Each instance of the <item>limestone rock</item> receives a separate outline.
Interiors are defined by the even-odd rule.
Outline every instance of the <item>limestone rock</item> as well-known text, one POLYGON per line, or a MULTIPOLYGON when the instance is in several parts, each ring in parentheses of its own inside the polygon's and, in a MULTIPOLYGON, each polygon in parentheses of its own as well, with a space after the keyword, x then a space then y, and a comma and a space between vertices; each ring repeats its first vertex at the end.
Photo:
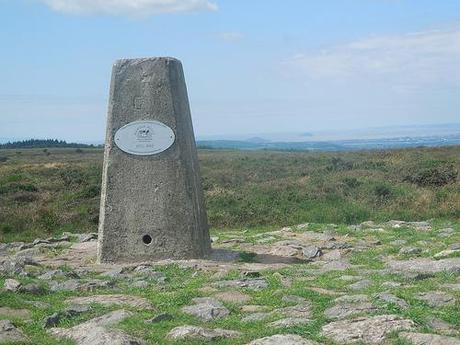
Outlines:
POLYGON ((0 307, 0 317, 13 318, 17 318, 23 320, 23 321, 32 319, 31 318, 31 313, 29 310, 25 309, 17 309, 6 307, 0 307))
POLYGON ((98 289, 108 288, 112 288, 115 284, 111 281, 94 279, 83 283, 79 286, 78 290, 81 291, 86 292, 90 292, 94 291, 98 289))
POLYGON ((372 281, 368 280, 362 280, 348 286, 349 289, 358 290, 365 289, 371 286, 372 285, 372 281))
POLYGON ((406 301, 390 293, 384 292, 376 295, 377 299, 383 302, 390 303, 397 305, 399 308, 403 309, 407 309, 410 307, 409 306, 406 301))
POLYGON ((403 339, 411 344, 416 345, 460 345, 460 339, 451 337, 433 334, 417 333, 405 332, 399 333, 399 337, 403 339))
POLYGON ((215 299, 209 298, 196 298, 192 300, 195 304, 193 305, 183 307, 182 311, 187 314, 192 315, 198 318, 203 321, 207 322, 216 319, 220 319, 225 317, 229 315, 229 310, 220 302, 215 299))
POLYGON ((438 236, 440 237, 444 237, 444 238, 452 236, 455 232, 456 231, 452 228, 443 228, 445 229, 440 229, 438 232, 438 236))
POLYGON ((131 285, 131 287, 141 289, 147 289, 150 284, 150 283, 144 280, 140 280, 133 282, 131 285))
POLYGON ((335 261, 331 261, 326 263, 321 267, 320 272, 340 271, 344 271, 353 267, 352 266, 347 260, 337 260, 335 261))
POLYGON ((144 298, 135 296, 123 295, 116 295, 96 295, 84 297, 76 297, 68 299, 67 302, 71 304, 82 305, 80 304, 87 305, 94 303, 105 305, 127 305, 133 307, 145 309, 152 309, 153 305, 149 301, 144 298))
POLYGON ((448 245, 447 249, 450 250, 460 250, 460 242, 457 242, 453 243, 449 245, 448 245))
POLYGON ((242 293, 238 291, 225 291, 214 295, 214 299, 215 298, 223 302, 233 303, 238 304, 243 304, 248 302, 252 299, 249 295, 242 293))
POLYGON ((271 327, 278 328, 283 328, 296 326, 309 324, 312 320, 305 318, 293 317, 289 317, 272 322, 269 324, 271 327))
POLYGON ((357 318, 350 320, 334 321, 322 327, 322 335, 340 344, 347 344, 361 341, 368 344, 382 344, 384 341, 387 335, 393 332, 405 330, 408 331, 413 329, 415 325, 413 321, 401 318, 395 315, 379 315, 381 316, 363 317, 357 318))
POLYGON ((322 256, 322 260, 329 261, 335 261, 343 259, 343 255, 341 251, 337 249, 333 250, 332 250, 326 253, 322 256))
POLYGON ((268 284, 265 279, 261 278, 258 278, 254 279, 247 279, 233 280, 229 280, 221 281, 214 283, 214 285, 220 288, 229 287, 236 287, 252 289, 263 289, 268 287, 268 284))
POLYGON ((164 283, 166 280, 166 276, 161 272, 155 271, 154 268, 148 266, 143 265, 136 267, 133 271, 134 274, 140 275, 146 278, 154 280, 159 283, 164 283))
POLYGON ((382 287, 391 289, 394 288, 400 287, 402 284, 398 282, 388 281, 387 282, 383 282, 381 285, 382 287))
POLYGON ((272 317, 273 313, 271 312, 256 312, 245 316, 240 320, 243 322, 258 322, 263 321, 272 317))
POLYGON ((416 247, 409 246, 407 247, 402 247, 399 252, 399 254, 406 255, 412 255, 421 253, 422 250, 420 248, 416 247))
POLYGON ((18 329, 13 325, 11 321, 7 320, 0 320, 0 344, 7 343, 21 342, 25 342, 27 341, 27 337, 18 329))
POLYGON ((22 293, 26 293, 34 295, 40 295, 45 293, 45 289, 39 285, 38 284, 30 283, 31 284, 27 284, 20 287, 19 290, 22 293))
POLYGON ((257 339, 247 344, 248 345, 314 345, 314 343, 301 337, 297 335, 291 335, 287 334, 283 335, 275 335, 268 337, 257 339))
POLYGON ((364 303, 340 303, 329 308, 324 311, 325 316, 330 319, 342 319, 359 314, 364 313, 368 313, 375 312, 377 309, 373 304, 366 302, 364 303))
POLYGON ((101 273, 100 276, 102 277, 106 277, 114 279, 117 279, 125 277, 124 271, 123 267, 115 267, 117 268, 113 268, 101 273))
POLYGON ((447 293, 434 291, 434 292, 421 293, 417 295, 418 299, 419 299, 425 302, 431 307, 442 307, 455 304, 455 297, 452 295, 447 293))
POLYGON ((145 345, 146 343, 139 339, 133 337, 119 330, 113 329, 112 327, 133 314, 124 310, 123 310, 118 310, 93 319, 68 329, 64 328, 53 328, 48 331, 54 336, 61 338, 69 338, 75 341, 77 345, 145 345))
POLYGON ((334 301, 337 304, 326 309, 324 313, 327 318, 332 319, 342 319, 359 314, 364 313, 368 313, 375 312, 377 309, 370 301, 368 296, 360 294, 361 295, 347 295, 336 298, 334 301))
POLYGON ((241 333, 236 331, 221 329, 211 329, 194 326, 180 326, 173 329, 168 333, 167 337, 173 339, 196 340, 211 341, 220 339, 225 338, 230 338, 237 337, 241 335, 241 333))
POLYGON ((302 256, 307 259, 313 259, 322 255, 322 253, 321 249, 315 246, 310 246, 306 247, 303 247, 302 250, 302 256))
POLYGON ((49 289, 52 291, 76 291, 80 288, 81 284, 80 280, 74 279, 69 279, 71 280, 57 281, 53 281, 53 280, 48 283, 49 289))
POLYGON ((49 270, 37 277, 38 279, 46 281, 49 281, 56 278, 60 279, 69 277, 74 278, 79 278, 78 274, 74 272, 65 272, 59 269, 57 270, 49 270))
POLYGON ((460 292, 460 283, 455 283, 449 284, 451 283, 448 283, 441 285, 442 288, 452 290, 458 292, 460 292))
POLYGON ((447 322, 441 319, 434 317, 428 317, 426 321, 428 326, 437 332, 446 335, 454 335, 459 334, 460 330, 457 330, 454 326, 447 322))
POLYGON ((410 222, 395 220, 391 220, 386 223, 387 226, 397 229, 397 228, 406 227, 411 227, 419 231, 429 231, 432 229, 431 225, 427 222, 410 222))
POLYGON ((363 280, 363 277, 361 276, 345 275, 344 275, 339 278, 343 281, 350 282, 360 281, 358 280, 363 280))
POLYGON ((4 290, 13 292, 17 292, 20 288, 21 287, 21 283, 18 281, 14 279, 6 279, 4 285, 4 290))
POLYGON ((300 248, 287 245, 279 245, 272 247, 272 248, 270 252, 271 255, 287 257, 292 257, 298 255, 300 251, 300 248))
POLYGON ((387 264, 390 270, 396 273, 407 272, 427 274, 434 274, 443 272, 456 273, 460 273, 460 258, 454 258, 437 260, 433 260, 424 258, 419 258, 421 259, 416 259, 404 261, 394 261, 390 260, 387 264))
POLYGON ((8 258, 0 258, 0 275, 5 277, 8 276, 19 275, 24 276, 28 274, 26 273, 24 269, 24 265, 23 265, 16 260, 11 260, 8 258))
POLYGON ((276 309, 275 312, 279 313, 287 317, 306 318, 310 318, 311 316, 311 307, 309 303, 302 303, 304 304, 300 304, 293 306, 282 308, 276 309))

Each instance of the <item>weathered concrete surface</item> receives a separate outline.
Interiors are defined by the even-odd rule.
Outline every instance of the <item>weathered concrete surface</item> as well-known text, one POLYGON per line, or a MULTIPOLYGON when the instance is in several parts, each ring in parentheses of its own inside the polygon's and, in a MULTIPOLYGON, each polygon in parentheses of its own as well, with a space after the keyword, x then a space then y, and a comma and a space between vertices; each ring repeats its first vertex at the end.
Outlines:
POLYGON ((101 197, 98 254, 98 262, 133 262, 166 259, 185 259, 206 257, 210 252, 210 241, 197 155, 185 82, 181 64, 178 60, 171 58, 151 58, 147 59, 118 60, 113 67, 108 116, 101 197), (141 121, 159 121, 172 129, 175 135, 175 142, 163 152, 145 156, 132 155, 122 151, 114 142, 114 136, 117 130, 130 122, 141 121), (144 236, 149 236, 150 243, 146 245, 144 236))

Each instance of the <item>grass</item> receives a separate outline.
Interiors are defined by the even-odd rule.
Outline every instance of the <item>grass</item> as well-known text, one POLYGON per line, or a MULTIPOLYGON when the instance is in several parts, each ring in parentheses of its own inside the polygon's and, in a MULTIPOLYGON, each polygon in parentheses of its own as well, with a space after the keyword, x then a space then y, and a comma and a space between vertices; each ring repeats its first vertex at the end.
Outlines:
MULTIPOLYGON (((441 219, 460 219, 460 182, 457 175, 460 168, 460 147, 423 148, 387 151, 342 152, 338 153, 247 151, 223 151, 203 150, 199 151, 203 181, 210 225, 214 228, 238 229, 242 227, 279 226, 306 222, 350 224, 368 220, 382 221, 392 219, 412 220, 441 219)), ((97 232, 102 158, 102 149, 49 149, 45 152, 40 149, 23 149, 19 150, 0 150, 0 211, 0 241, 17 241, 49 236, 66 231, 73 232, 97 232)))

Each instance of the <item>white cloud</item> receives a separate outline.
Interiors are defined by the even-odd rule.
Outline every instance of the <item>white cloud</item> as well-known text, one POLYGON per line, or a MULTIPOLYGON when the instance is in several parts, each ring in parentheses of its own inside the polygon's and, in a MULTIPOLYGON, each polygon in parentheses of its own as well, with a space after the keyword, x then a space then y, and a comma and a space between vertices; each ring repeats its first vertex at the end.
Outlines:
POLYGON ((244 37, 244 35, 242 33, 238 32, 222 32, 224 33, 219 33, 218 36, 220 39, 226 42, 230 42, 231 43, 241 41, 244 37))
POLYGON ((390 83, 396 88, 409 89, 423 85, 439 83, 445 85, 460 84, 460 70, 458 66, 460 59, 460 27, 449 30, 430 31, 394 36, 373 37, 330 48, 322 51, 300 54, 289 59, 285 63, 290 73, 298 76, 299 72, 305 78, 316 80, 345 82, 356 81, 371 83, 379 82, 390 83))
POLYGON ((213 2, 206 0, 39 0, 47 5, 54 11, 71 14, 101 14, 110 15, 147 16, 168 13, 190 12, 201 11, 210 11, 217 10, 217 5, 213 2))

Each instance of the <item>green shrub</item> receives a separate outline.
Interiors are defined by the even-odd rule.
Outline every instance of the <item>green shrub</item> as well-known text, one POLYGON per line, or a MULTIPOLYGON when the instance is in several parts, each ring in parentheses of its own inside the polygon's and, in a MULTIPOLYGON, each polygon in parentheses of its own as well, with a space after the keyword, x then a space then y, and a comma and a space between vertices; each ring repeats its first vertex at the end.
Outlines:
POLYGON ((428 168, 424 168, 420 169, 405 177, 404 181, 412 183, 422 187, 438 187, 457 182, 458 172, 452 164, 445 164, 443 165, 428 168))
POLYGON ((17 192, 21 191, 26 192, 36 192, 39 190, 38 189, 35 185, 31 184, 26 184, 15 182, 11 183, 9 183, 2 185, 0 185, 0 194, 4 194, 17 192))
POLYGON ((384 184, 377 184, 374 188, 374 193, 377 198, 381 201, 384 201, 390 198, 393 194, 392 190, 391 189, 388 185, 384 184))
POLYGON ((86 187, 80 192, 79 196, 82 198, 92 198, 96 197, 100 195, 100 189, 101 191, 100 185, 91 185, 86 187))
POLYGON ((75 168, 66 168, 58 172, 63 181, 65 185, 78 185, 84 183, 86 180, 86 176, 85 172, 81 169, 75 168))
POLYGON ((39 218, 38 222, 43 228, 49 232, 57 231, 56 230, 59 225, 59 221, 58 217, 55 212, 51 209, 46 207, 44 207, 40 209, 38 214, 39 218))
POLYGON ((13 230, 14 230, 12 226, 8 224, 1 224, 0 227, 0 233, 4 234, 8 234, 13 232, 13 230))
POLYGON ((339 157, 334 157, 330 159, 330 163, 326 168, 327 171, 342 171, 349 170, 353 169, 354 165, 353 162, 347 161, 339 157))
POLYGON ((349 188, 353 189, 359 187, 362 183, 357 178, 353 177, 347 177, 343 179, 343 183, 349 188))

